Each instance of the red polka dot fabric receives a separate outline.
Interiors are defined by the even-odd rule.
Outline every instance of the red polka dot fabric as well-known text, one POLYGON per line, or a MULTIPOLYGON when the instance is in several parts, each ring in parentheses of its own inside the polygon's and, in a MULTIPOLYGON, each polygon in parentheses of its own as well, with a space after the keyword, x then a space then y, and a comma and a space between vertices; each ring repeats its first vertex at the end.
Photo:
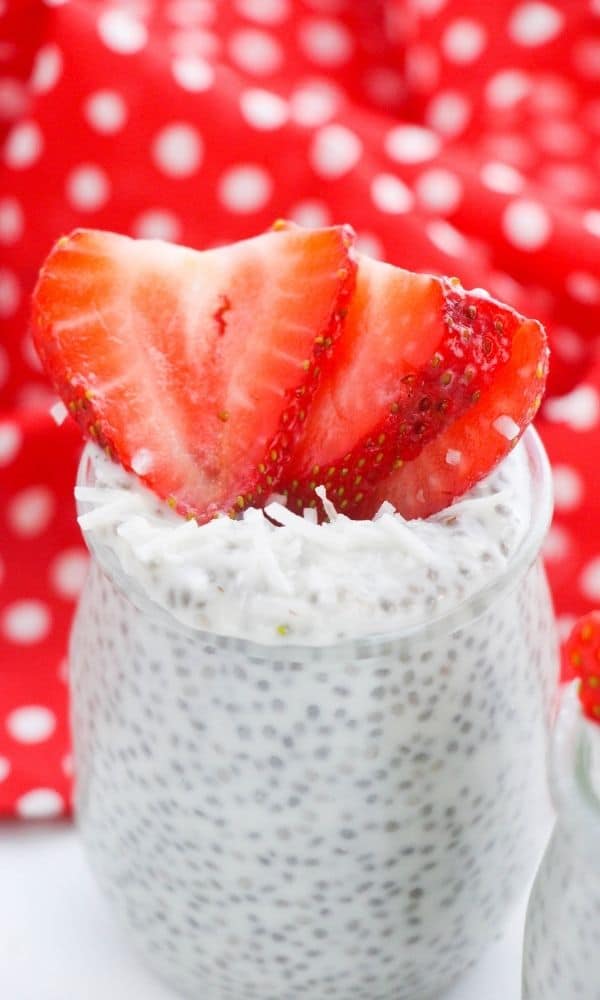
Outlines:
POLYGON ((40 371, 28 330, 28 303, 38 267, 55 239, 75 226, 99 227, 205 247, 257 233, 281 216, 309 226, 350 221, 363 251, 412 269, 459 275, 466 285, 483 287, 548 325, 553 355, 548 397, 538 422, 555 470, 556 514, 545 552, 562 634, 576 616, 600 601, 600 352, 600 0, 386 0, 162 0, 0 0, 0 776, 0 814, 27 818, 57 816, 70 811, 71 768, 67 719, 66 651, 69 625, 87 560, 74 518, 72 490, 80 441, 69 421, 59 428, 47 411, 55 401, 40 371))

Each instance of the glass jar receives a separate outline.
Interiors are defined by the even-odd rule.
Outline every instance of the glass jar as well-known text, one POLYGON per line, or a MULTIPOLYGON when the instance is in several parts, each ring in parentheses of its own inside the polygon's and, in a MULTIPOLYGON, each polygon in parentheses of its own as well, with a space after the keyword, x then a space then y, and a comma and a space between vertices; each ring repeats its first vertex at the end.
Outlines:
MULTIPOLYGON (((325 646, 266 646, 183 627, 166 609, 151 603, 105 554, 96 552, 74 624, 70 657, 78 823, 93 871, 149 963, 181 994, 206 1000, 413 1000, 438 997, 505 927, 547 841, 549 814, 545 777, 547 741, 556 687, 557 660, 551 602, 539 554, 551 512, 549 468, 539 439, 531 431, 525 438, 534 494, 532 528, 507 570, 448 615, 403 631, 325 646)), ((79 478, 90 483, 84 459, 79 478)))
POLYGON ((577 681, 566 689, 554 736, 552 749, 551 786, 558 817, 554 831, 536 878, 527 912, 523 968, 523 1000, 600 1000, 600 863, 600 726, 586 719, 581 712, 577 695, 577 681))

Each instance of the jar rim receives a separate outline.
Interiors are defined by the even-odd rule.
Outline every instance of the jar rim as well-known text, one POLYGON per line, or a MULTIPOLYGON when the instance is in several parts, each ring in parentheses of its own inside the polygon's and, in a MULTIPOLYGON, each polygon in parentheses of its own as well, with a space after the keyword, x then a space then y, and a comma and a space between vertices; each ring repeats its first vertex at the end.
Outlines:
MULTIPOLYGON (((273 656, 274 649, 293 659, 295 651, 300 657, 305 651, 319 649, 339 653, 344 650, 352 650, 355 657, 360 658, 360 648, 369 656, 386 649, 390 643, 399 643, 421 636, 429 641, 439 634, 448 634, 479 618, 496 598, 509 589, 534 562, 539 554, 552 517, 553 509, 552 479, 550 465, 543 443, 534 428, 530 426, 522 437, 533 484, 529 527, 515 552, 496 576, 483 582, 481 586, 461 602, 429 619, 394 629, 319 643, 302 642, 268 643, 229 634, 216 633, 184 623, 146 594, 140 595, 132 581, 122 569, 120 574, 127 577, 127 587, 121 587, 128 599, 142 600, 144 608, 160 612, 174 629, 189 637, 212 636, 219 645, 243 649, 249 654, 273 656)), ((87 449, 84 449, 78 469, 77 485, 85 485, 87 449)), ((93 555, 102 560, 95 548, 91 550, 93 555)))

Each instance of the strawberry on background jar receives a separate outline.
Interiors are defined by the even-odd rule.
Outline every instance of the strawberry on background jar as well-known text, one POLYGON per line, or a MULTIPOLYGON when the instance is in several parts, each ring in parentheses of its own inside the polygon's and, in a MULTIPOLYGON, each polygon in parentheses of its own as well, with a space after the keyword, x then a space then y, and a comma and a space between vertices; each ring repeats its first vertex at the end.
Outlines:
POLYGON ((598 946, 598 928, 600 924, 600 868, 598 862, 600 843, 600 614, 596 611, 576 625, 567 646, 572 665, 582 678, 565 689, 553 739, 551 762, 551 788, 557 813, 557 822, 537 876, 528 907, 523 965, 523 1000, 600 1000, 600 950, 598 946))
MULTIPOLYGON (((91 445, 82 459, 77 493, 84 533, 92 554, 91 572, 77 614, 71 646, 77 818, 90 862, 117 913, 151 966, 183 995, 211 1000, 326 1000, 413 1000, 438 997, 503 930, 543 851, 549 824, 545 764, 557 669, 551 604, 539 553, 551 513, 550 476, 542 446, 532 430, 499 468, 451 509, 425 522, 406 522, 385 511, 371 524, 340 519, 324 524, 293 515, 276 529, 258 510, 235 522, 226 517, 204 526, 182 522, 91 445), (519 509, 528 511, 519 543, 502 565, 494 559, 510 543, 519 509), (452 596, 442 617, 427 612, 431 588, 444 588, 452 596), (295 595, 281 593, 290 579, 284 553, 294 547, 295 595), (205 613, 220 626, 218 632, 191 627, 189 621, 205 613), (191 574, 198 571, 198 544, 204 554, 205 580, 191 574), (235 590, 253 572, 254 594, 235 590), (285 606, 293 628, 275 626, 285 606), (405 591, 392 594, 391 566, 405 591), (356 542, 362 528, 370 533, 367 545, 356 542), (260 622, 273 626, 267 643, 260 622), (312 606, 310 587, 321 588, 312 606)), ((275 502, 266 512, 285 521, 285 509, 275 502)))

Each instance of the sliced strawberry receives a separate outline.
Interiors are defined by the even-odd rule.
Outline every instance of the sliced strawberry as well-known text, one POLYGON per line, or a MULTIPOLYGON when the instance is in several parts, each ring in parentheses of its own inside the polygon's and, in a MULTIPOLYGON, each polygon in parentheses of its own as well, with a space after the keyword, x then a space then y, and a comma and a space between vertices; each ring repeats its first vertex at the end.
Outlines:
POLYGON ((473 386, 472 405, 426 446, 414 461, 404 463, 378 484, 368 502, 360 509, 361 516, 372 516, 384 500, 389 500, 406 518, 425 517, 446 507, 472 487, 495 467, 515 445, 539 409, 548 371, 548 349, 544 328, 536 321, 525 319, 508 306, 456 289, 460 301, 459 310, 476 309, 480 330, 484 338, 502 323, 502 338, 507 341, 508 359, 504 359, 473 386))
POLYGON ((354 285, 356 266, 351 256, 352 234, 346 226, 319 230, 285 229, 203 253, 155 241, 137 241, 110 233, 80 230, 58 241, 43 267, 33 298, 34 341, 47 372, 84 433, 101 444, 179 512, 205 521, 217 512, 240 508, 266 497, 278 481, 319 379, 320 367, 337 339, 354 285))
MULTIPOLYGON (((415 274, 361 256, 356 291, 348 313, 344 333, 324 371, 302 434, 296 445, 280 486, 288 493, 293 508, 314 504, 314 487, 323 481, 339 509, 352 516, 371 517, 402 469, 415 469, 414 495, 390 497, 403 512, 421 512, 422 501, 430 506, 429 513, 446 505, 445 495, 432 493, 435 484, 419 480, 419 458, 465 416, 466 422, 511 363, 515 334, 525 321, 510 309, 484 297, 465 292, 457 281, 415 274)), ((460 464, 446 466, 456 478, 456 496, 471 484, 460 487, 460 464)), ((480 448, 477 479, 491 468, 480 448)), ((541 376, 545 375, 545 345, 532 366, 543 360, 541 376)), ((531 328, 544 344, 542 327, 532 323, 531 328)), ((450 463, 460 461, 450 449, 450 463)), ((532 377, 538 394, 540 379, 532 377)))

